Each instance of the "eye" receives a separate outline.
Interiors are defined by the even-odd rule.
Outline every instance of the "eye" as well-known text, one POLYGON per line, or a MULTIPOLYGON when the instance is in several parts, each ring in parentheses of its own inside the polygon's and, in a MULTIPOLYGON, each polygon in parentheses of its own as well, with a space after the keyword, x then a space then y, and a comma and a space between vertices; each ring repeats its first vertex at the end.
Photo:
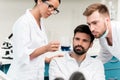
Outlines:
POLYGON ((90 23, 86 23, 89 25, 90 27, 90 23))
POLYGON ((52 5, 47 6, 50 8, 54 8, 54 6, 52 5))
POLYGON ((93 21, 92 24, 95 25, 100 21, 93 21))
POLYGON ((86 42, 90 42, 90 40, 89 39, 85 39, 82 41, 86 42))
POLYGON ((78 38, 77 38, 73 38, 77 41, 81 40, 78 38))
POLYGON ((93 24, 97 24, 97 22, 93 22, 93 24))

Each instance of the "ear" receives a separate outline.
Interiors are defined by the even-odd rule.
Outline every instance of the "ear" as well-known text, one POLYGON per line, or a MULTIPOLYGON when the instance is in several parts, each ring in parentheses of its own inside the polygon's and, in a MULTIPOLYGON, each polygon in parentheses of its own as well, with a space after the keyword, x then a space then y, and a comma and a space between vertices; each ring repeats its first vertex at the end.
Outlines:
POLYGON ((107 27, 109 20, 109 18, 105 18, 105 24, 107 27))
POLYGON ((110 20, 107 18, 105 18, 105 22, 108 22, 110 20))
POLYGON ((109 17, 106 17, 105 20, 107 22, 111 21, 109 17))

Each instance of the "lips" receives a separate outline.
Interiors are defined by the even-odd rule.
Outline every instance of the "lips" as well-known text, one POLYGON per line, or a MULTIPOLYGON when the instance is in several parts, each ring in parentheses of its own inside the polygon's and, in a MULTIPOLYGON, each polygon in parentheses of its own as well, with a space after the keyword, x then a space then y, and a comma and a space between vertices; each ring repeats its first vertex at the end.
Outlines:
POLYGON ((47 14, 47 16, 50 16, 50 14, 47 14))
POLYGON ((77 50, 82 50, 82 48, 80 47, 76 47, 77 50))
POLYGON ((49 16, 53 13, 50 12, 48 12, 47 15, 49 16))

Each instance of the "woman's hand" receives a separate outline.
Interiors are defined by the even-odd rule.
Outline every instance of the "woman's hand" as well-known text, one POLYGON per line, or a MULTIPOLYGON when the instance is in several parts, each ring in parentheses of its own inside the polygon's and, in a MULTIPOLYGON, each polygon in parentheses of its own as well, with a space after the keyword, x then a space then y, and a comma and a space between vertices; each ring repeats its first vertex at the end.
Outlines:
POLYGON ((58 41, 53 41, 49 43, 47 43, 49 44, 45 46, 48 53, 49 52, 53 52, 59 50, 60 44, 60 42, 58 41))
POLYGON ((58 55, 53 56, 49 58, 47 57, 45 58, 45 62, 48 63, 50 63, 51 60, 56 57, 63 57, 63 55, 62 54, 58 54, 58 55))

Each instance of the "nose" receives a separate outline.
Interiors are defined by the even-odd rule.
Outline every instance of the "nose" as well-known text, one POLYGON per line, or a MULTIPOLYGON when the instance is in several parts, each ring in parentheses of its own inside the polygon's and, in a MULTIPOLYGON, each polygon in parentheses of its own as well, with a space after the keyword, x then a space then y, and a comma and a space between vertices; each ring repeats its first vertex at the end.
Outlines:
POLYGON ((54 9, 50 8, 49 11, 52 15, 54 13, 54 9))
POLYGON ((81 39, 78 44, 81 45, 82 45, 83 41, 81 39))
POLYGON ((53 14, 54 14, 54 10, 51 10, 50 13, 53 14))
POLYGON ((92 33, 95 29, 95 26, 91 25, 89 26, 91 27, 89 27, 92 33))

